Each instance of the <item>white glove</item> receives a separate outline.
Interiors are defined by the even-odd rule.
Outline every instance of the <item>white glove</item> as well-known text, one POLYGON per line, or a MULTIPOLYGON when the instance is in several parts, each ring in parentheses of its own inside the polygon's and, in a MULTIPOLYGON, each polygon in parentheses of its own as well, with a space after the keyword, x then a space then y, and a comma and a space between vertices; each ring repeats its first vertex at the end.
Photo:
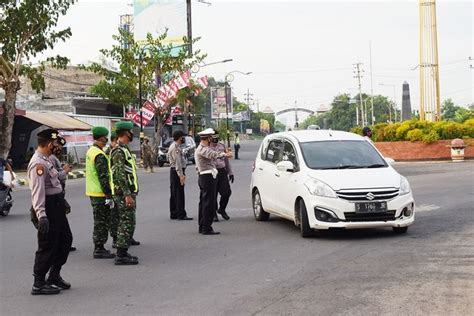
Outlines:
POLYGON ((115 204, 113 200, 114 199, 110 199, 106 198, 105 203, 106 206, 110 206, 108 207, 112 209, 113 207, 114 209, 115 204))

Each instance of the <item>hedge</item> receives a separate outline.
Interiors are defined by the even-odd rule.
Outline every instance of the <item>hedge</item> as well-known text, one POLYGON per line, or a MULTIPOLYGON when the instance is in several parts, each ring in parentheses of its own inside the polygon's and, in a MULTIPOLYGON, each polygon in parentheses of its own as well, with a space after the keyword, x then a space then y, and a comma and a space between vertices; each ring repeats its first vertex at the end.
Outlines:
MULTIPOLYGON (((463 123, 459 123, 450 121, 430 122, 413 119, 402 122, 392 123, 394 124, 380 123, 370 127, 373 134, 372 139, 377 142, 388 141, 422 141, 425 143, 431 143, 442 139, 469 138, 474 138, 474 119, 467 120, 463 123)), ((351 130, 353 133, 362 134, 362 128, 357 127, 351 130)))

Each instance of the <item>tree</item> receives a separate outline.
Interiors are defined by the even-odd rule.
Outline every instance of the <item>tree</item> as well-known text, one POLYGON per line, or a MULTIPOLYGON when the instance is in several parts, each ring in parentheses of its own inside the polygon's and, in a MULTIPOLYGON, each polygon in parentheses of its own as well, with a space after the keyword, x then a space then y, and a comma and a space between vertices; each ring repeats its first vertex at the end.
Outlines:
MULTIPOLYGON (((101 75, 105 78, 91 88, 91 92, 116 104, 122 106, 134 105, 138 110, 141 106, 138 101, 139 93, 139 83, 141 79, 142 95, 143 101, 147 99, 154 100, 157 87, 168 82, 181 72, 190 69, 193 65, 202 61, 205 57, 199 50, 195 51, 192 56, 188 56, 188 51, 184 49, 180 50, 178 54, 172 54, 173 45, 163 43, 167 36, 167 32, 155 37, 148 33, 145 41, 137 42, 130 31, 119 29, 119 33, 112 38, 117 42, 109 49, 99 50, 104 57, 118 65, 118 70, 111 69, 100 63, 93 63, 83 68, 101 75)), ((159 144, 163 124, 170 111, 170 105, 165 108, 157 108, 155 114, 158 123, 155 141, 159 144)), ((191 101, 190 90, 180 91, 178 98, 185 106, 191 101)), ((184 38, 184 47, 197 42, 199 38, 191 40, 184 38)))
POLYGON ((454 103, 451 98, 447 99, 442 103, 442 108, 441 110, 442 114, 442 118, 443 120, 454 121, 456 111, 457 111, 462 108, 461 107, 454 104, 454 103))
POLYGON ((2 117, 0 139, 0 156, 6 158, 10 149, 16 104, 17 93, 21 88, 20 77, 25 76, 30 79, 32 88, 38 92, 42 91, 46 88, 43 73, 46 63, 57 68, 65 68, 68 62, 67 58, 59 56, 49 58, 37 67, 32 67, 31 60, 39 54, 54 47, 57 42, 67 40, 71 35, 70 28, 55 30, 59 17, 66 14, 67 10, 74 1, 68 0, 25 0, 21 1, 0 1, 0 86, 5 92, 5 101, 2 105, 2 117))

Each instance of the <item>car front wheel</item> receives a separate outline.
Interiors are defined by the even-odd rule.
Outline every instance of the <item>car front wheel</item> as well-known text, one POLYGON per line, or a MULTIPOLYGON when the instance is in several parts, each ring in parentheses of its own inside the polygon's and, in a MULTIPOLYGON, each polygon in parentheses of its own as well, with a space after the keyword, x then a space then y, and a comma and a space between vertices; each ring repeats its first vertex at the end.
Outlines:
POLYGON ((313 230, 310 228, 308 219, 307 210, 305 204, 303 200, 302 199, 299 203, 300 219, 300 232, 302 237, 305 238, 313 236, 313 230))
POLYGON ((256 191, 253 194, 253 208, 255 219, 258 221, 266 221, 270 218, 269 217, 270 214, 263 209, 261 201, 261 197, 258 190, 254 190, 256 191))

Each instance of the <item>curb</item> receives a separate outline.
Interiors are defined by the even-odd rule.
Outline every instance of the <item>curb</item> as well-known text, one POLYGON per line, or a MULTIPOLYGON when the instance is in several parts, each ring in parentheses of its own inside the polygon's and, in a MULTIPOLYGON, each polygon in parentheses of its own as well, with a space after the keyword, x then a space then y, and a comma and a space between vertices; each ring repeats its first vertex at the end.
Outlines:
POLYGON ((71 171, 68 175, 67 179, 73 179, 84 178, 85 176, 85 171, 81 170, 82 171, 71 171))

